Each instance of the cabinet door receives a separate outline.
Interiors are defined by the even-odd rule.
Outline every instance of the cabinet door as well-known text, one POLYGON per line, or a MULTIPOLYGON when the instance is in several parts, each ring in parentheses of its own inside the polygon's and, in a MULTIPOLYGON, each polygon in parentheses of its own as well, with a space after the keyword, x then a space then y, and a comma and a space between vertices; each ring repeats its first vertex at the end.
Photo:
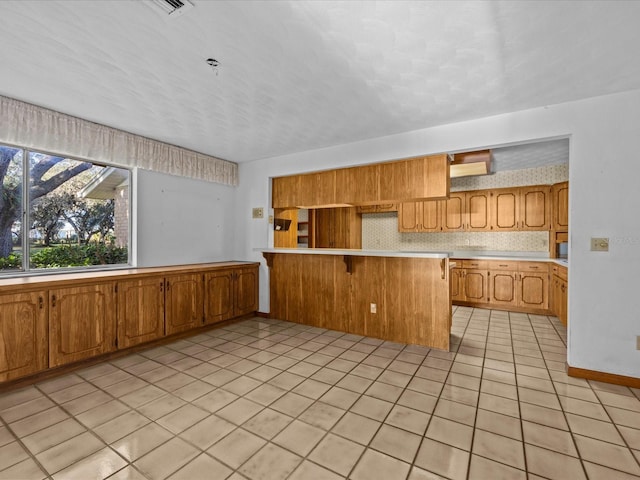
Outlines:
POLYGON ((203 318, 203 280, 201 274, 184 274, 166 277, 165 282, 165 301, 166 299, 165 317, 166 331, 167 335, 183 331, 192 329, 202 324, 203 318))
POLYGON ((550 209, 549 186, 534 186, 532 187, 522 187, 520 194, 520 219, 519 230, 542 231, 550 229, 550 209))
POLYGON ((165 329, 164 316, 165 312, 164 285, 164 277, 154 277, 143 279, 119 282, 117 297, 117 325, 118 348, 124 348, 154 340, 163 336, 165 329))
POLYGON ((295 175, 291 176, 272 178, 272 208, 293 208, 300 204, 296 203, 300 188, 300 175, 295 175))
POLYGON ((465 216, 465 192, 460 192, 458 193, 451 193, 450 198, 442 202, 441 206, 442 208, 442 229, 445 231, 450 231, 463 230, 465 226, 464 218, 465 216))
POLYGON ((46 291, 20 294, 4 295, 0 296, 0 381, 5 381, 28 375, 43 370, 48 367, 47 348, 47 312, 46 291))
POLYGON ((489 277, 490 278, 491 304, 506 306, 518 306, 517 289, 517 273, 510 271, 501 271, 492 271, 489 277))
POLYGON ((256 267, 238 269, 235 273, 235 291, 234 316, 239 316, 251 313, 256 311, 258 307, 258 268, 256 267))
POLYGON ((420 202, 410 202, 408 203, 401 203, 399 207, 398 216, 398 228, 399 232, 418 232, 420 227, 420 220, 422 205, 420 202))
POLYGON ((115 349, 116 331, 115 299, 114 284, 110 283, 49 290, 50 315, 49 320, 49 366, 53 367, 106 353, 115 349))
POLYGON ((234 295, 233 274, 233 270, 225 270, 205 273, 205 324, 211 324, 233 318, 234 314, 234 295))
POLYGON ((568 231, 568 207, 569 187, 568 182, 564 182, 553 185, 552 190, 553 202, 553 228, 558 231, 568 231))
POLYGON ((466 230, 473 231, 486 231, 491 230, 490 207, 490 191, 474 191, 472 192, 467 192, 465 198, 466 226, 466 230))
MULTIPOLYGON (((378 200, 379 189, 378 184, 378 171, 379 167, 376 165, 368 165, 364 166, 339 169, 335 171, 336 179, 336 199, 335 203, 360 204, 376 204, 378 200)), ((386 198, 382 200, 394 200, 386 198)))
POLYGON ((493 199, 491 206, 492 224, 494 231, 507 230, 517 230, 518 226, 519 206, 519 193, 518 189, 500 189, 494 192, 493 199))
POLYGON ((464 291, 465 301, 480 303, 487 303, 489 300, 488 290, 487 273, 486 271, 476 270, 470 270, 466 269, 464 277, 464 291))
POLYGON ((421 208, 419 213, 420 231, 426 232, 439 231, 441 230, 440 212, 440 206, 441 202, 437 201, 425 201, 421 203, 421 208))
POLYGON ((560 279, 559 284, 559 313, 558 317, 563 325, 567 326, 568 322, 568 282, 560 279))
POLYGON ((547 310, 549 305, 548 302, 548 274, 544 274, 525 272, 519 274, 520 279, 519 284, 519 306, 547 310))
POLYGON ((455 268, 451 270, 450 286, 451 292, 451 297, 452 301, 465 301, 463 280, 464 278, 464 269, 459 268, 455 268))

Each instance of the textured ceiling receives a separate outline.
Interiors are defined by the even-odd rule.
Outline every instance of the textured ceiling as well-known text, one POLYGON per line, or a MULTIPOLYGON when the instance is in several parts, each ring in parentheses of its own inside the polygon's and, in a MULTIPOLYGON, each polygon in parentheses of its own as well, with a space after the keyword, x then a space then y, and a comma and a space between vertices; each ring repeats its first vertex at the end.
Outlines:
POLYGON ((192 1, 195 6, 181 17, 170 19, 146 2, 109 0, 75 1, 16 1, 0 0, 0 36, 1 94, 229 160, 240 162, 339 144, 522 109, 640 88, 640 56, 634 52, 640 42, 640 2, 580 1, 339 2, 323 1, 192 1), (207 57, 215 57, 221 64, 217 75, 206 64, 207 57))

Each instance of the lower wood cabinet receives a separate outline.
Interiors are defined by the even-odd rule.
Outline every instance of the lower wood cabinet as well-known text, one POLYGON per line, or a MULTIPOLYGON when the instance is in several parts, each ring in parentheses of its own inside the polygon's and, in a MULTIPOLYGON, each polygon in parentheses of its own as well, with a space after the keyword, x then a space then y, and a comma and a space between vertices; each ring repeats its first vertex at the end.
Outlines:
POLYGON ((170 276, 165 278, 165 332, 168 335, 196 328, 202 324, 204 307, 203 288, 203 274, 183 274, 170 276))
POLYGON ((41 290, 20 292, 20 279, 13 285, 3 286, 6 293, 0 294, 0 382, 8 381, 60 366, 152 341, 162 337, 196 328, 203 324, 230 319, 254 312, 258 309, 258 263, 226 262, 219 267, 209 263, 202 268, 187 267, 163 273, 161 269, 140 269, 140 273, 129 271, 120 275, 107 275, 111 281, 98 281, 89 276, 78 275, 71 281, 64 275, 45 277, 33 283, 42 285, 41 290), (59 282, 64 282, 65 287, 58 287, 59 282), (150 270, 159 273, 150 275, 150 270))
POLYGON ((211 324, 247 314, 257 310, 258 294, 258 267, 249 267, 225 271, 206 273, 204 280, 205 285, 204 324, 211 324))
POLYGON ((547 262, 510 261, 456 260, 457 267, 452 270, 451 280, 452 302, 467 305, 539 313, 544 313, 550 309, 549 297, 550 285, 550 277, 547 262))
POLYGON ((7 381, 34 373, 46 368, 48 364, 48 348, 47 341, 48 337, 47 324, 47 291, 27 293, 0 295, 0 381, 7 381))
POLYGON ((119 348, 125 348, 154 340, 163 336, 165 332, 164 316, 165 310, 164 285, 164 277, 146 278, 119 282, 117 288, 117 312, 118 324, 117 335, 119 348))
POLYGON ((112 351, 116 348, 116 314, 115 283, 110 283, 68 287, 49 290, 49 367, 54 367, 96 356, 112 351))
POLYGON ((554 265, 552 269, 553 273, 550 290, 551 294, 550 307, 551 312, 566 326, 568 321, 568 309, 567 305, 568 299, 568 281, 567 268, 559 265, 554 265))

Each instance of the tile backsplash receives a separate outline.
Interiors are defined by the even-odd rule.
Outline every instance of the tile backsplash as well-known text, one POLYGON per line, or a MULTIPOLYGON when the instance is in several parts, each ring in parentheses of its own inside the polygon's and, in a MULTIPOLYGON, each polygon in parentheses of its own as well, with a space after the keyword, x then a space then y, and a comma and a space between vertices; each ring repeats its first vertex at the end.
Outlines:
MULTIPOLYGON (((514 251, 529 252, 548 252, 549 232, 461 232, 439 233, 399 233, 397 223, 397 213, 384 213, 382 214, 364 214, 362 224, 362 248, 372 250, 399 250, 410 251, 435 250, 440 251, 463 250, 514 251)), ((455 178, 451 180, 451 191, 457 191, 556 183, 568 180, 568 164, 501 172, 489 176, 455 178)))

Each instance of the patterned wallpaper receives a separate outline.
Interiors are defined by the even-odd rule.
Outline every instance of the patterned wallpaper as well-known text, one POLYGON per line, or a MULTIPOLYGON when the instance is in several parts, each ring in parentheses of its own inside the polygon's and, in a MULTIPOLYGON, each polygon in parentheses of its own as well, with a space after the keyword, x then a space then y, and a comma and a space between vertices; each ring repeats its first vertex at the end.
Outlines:
MULTIPOLYGON (((435 250, 439 251, 464 250, 513 251, 528 252, 548 252, 548 232, 462 232, 440 233, 399 233, 397 225, 397 213, 385 213, 383 214, 364 214, 362 224, 362 248, 374 250, 401 250, 410 251, 435 250)), ((556 183, 568 180, 568 165, 557 165, 530 169, 499 172, 489 176, 455 178, 451 180, 451 190, 456 191, 556 183)))

